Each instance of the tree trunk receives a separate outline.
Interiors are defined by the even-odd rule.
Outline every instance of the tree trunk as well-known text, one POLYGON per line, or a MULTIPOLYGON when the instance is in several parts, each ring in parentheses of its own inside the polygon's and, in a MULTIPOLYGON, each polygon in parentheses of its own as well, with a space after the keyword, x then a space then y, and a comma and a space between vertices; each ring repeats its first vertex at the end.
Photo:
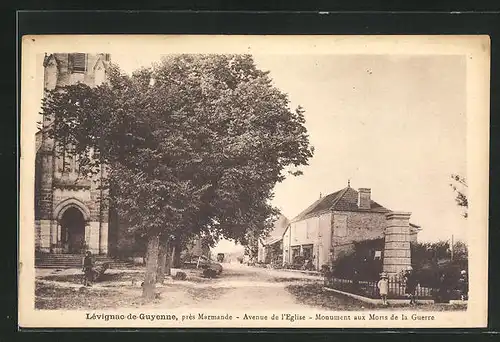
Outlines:
POLYGON ((173 266, 176 268, 180 268, 181 261, 180 258, 182 246, 180 242, 177 241, 174 246, 173 257, 173 266))
POLYGON ((171 272, 172 262, 171 264, 172 256, 172 248, 170 243, 167 244, 167 249, 165 269, 165 276, 171 276, 171 272))
POLYGON ((175 245, 171 245, 171 247, 169 251, 170 253, 168 257, 168 264, 169 272, 171 272, 171 268, 175 268, 174 265, 174 259, 176 251, 176 247, 175 245))
POLYGON ((159 235, 149 236, 147 246, 145 279, 143 285, 143 296, 146 300, 150 300, 154 299, 155 295, 155 290, 156 276, 158 264, 159 235))
POLYGON ((167 241, 164 241, 160 240, 159 244, 158 259, 158 263, 156 281, 158 283, 163 284, 164 282, 165 275, 170 275, 170 266, 168 269, 168 274, 166 274, 166 270, 168 251, 169 245, 167 241))

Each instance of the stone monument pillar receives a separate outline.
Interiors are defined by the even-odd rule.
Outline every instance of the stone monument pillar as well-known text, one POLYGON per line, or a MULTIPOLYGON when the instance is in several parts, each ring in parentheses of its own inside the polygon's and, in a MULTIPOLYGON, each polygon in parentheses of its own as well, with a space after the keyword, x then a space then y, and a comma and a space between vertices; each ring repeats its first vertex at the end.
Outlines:
POLYGON ((409 220, 412 213, 404 212, 391 212, 386 214, 387 224, 385 231, 385 243, 383 261, 383 271, 385 272, 391 277, 396 275, 407 269, 411 264, 410 233, 410 229, 409 220))

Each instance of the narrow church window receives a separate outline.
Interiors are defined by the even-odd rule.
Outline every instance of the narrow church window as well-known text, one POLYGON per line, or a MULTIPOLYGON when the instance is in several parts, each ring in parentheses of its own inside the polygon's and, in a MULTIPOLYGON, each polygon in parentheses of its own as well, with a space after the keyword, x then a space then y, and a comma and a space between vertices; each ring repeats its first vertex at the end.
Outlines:
POLYGON ((64 146, 60 146, 59 150, 58 163, 58 170, 60 173, 64 173, 66 169, 66 149, 64 146))
POLYGON ((84 53, 74 53, 70 54, 70 60, 72 67, 72 71, 76 73, 84 73, 86 70, 86 54, 84 53))
POLYGON ((75 173, 80 174, 80 164, 82 159, 80 155, 76 154, 75 153, 74 160, 74 172, 77 172, 75 173))
POLYGON ((67 159, 67 160, 65 172, 68 173, 72 173, 74 168, 74 157, 69 153, 68 152, 67 159))

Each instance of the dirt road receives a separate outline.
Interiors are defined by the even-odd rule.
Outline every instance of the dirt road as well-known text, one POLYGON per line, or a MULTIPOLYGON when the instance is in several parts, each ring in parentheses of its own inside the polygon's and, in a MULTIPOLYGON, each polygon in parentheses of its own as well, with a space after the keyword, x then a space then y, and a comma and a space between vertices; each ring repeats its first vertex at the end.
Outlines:
POLYGON ((206 293, 212 293, 213 295, 202 298, 197 302, 185 307, 204 307, 214 309, 237 310, 258 310, 264 307, 287 310, 304 308, 304 304, 298 304, 293 296, 285 288, 287 285, 305 282, 319 281, 318 277, 303 274, 299 273, 252 267, 238 264, 225 264, 223 273, 220 278, 214 279, 213 282, 200 284, 194 287, 207 289, 206 293))
POLYGON ((38 308, 96 309, 101 308, 126 307, 138 307, 154 309, 175 309, 184 308, 233 310, 260 310, 265 307, 276 309, 288 310, 304 308, 304 304, 297 303, 296 297, 287 290, 287 286, 321 281, 321 277, 308 275, 302 273, 245 266, 240 264, 224 264, 224 271, 220 276, 214 279, 200 278, 201 271, 190 270, 187 280, 183 281, 170 278, 165 279, 165 284, 157 286, 157 290, 161 295, 152 302, 146 303, 141 299, 142 289, 140 285, 144 276, 142 270, 109 270, 106 279, 95 283, 93 287, 82 289, 81 281, 81 270, 77 269, 61 270, 37 270, 37 279, 36 302, 38 308))

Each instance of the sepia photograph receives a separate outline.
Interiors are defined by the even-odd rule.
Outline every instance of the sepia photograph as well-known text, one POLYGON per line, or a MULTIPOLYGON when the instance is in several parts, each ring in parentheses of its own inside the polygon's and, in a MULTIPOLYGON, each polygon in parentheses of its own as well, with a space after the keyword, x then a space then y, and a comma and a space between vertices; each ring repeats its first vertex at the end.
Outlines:
POLYGON ((421 327, 479 327, 487 325, 487 273, 489 102, 489 36, 287 36, 24 36, 22 56, 20 278, 19 298, 20 324, 26 327, 421 327))

